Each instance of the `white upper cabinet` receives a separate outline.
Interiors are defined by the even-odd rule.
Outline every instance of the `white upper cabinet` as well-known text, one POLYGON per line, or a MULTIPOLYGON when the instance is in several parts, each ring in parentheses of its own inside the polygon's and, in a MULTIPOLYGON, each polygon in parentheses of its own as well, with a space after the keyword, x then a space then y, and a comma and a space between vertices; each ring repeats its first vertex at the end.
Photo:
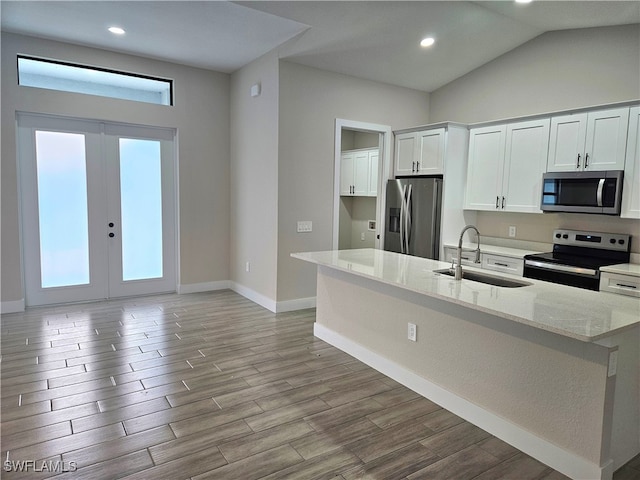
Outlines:
POLYGON ((465 204, 465 209, 516 212, 540 212, 540 203, 543 174, 545 170, 549 143, 549 119, 541 119, 472 129, 470 130, 469 158, 465 204))
POLYGON ((540 207, 542 187, 542 178, 546 168, 549 141, 550 119, 537 120, 508 124, 506 132, 506 149, 503 176, 502 196, 504 197, 504 206, 501 198, 501 206, 505 211, 516 212, 541 212, 540 207))
POLYGON ((465 199, 465 208, 473 210, 495 210, 500 208, 500 202, 502 179, 502 171, 504 163, 506 125, 498 125, 497 126, 483 127, 470 129, 467 185, 465 199))
POLYGON ((640 106, 630 108, 628 136, 626 155, 621 213, 621 217, 640 219, 640 106))
POLYGON ((341 158, 340 196, 377 196, 378 166, 379 151, 377 149, 366 149, 362 150, 346 151, 342 153, 341 158))
POLYGON ((624 169, 629 107, 594 111, 583 113, 558 116, 551 118, 551 126, 549 152, 547 167, 548 172, 619 170, 624 169))
POLYGON ((443 174, 443 166, 445 138, 445 128, 436 128, 436 129, 414 132, 401 133, 396 135, 395 140, 395 176, 443 174))

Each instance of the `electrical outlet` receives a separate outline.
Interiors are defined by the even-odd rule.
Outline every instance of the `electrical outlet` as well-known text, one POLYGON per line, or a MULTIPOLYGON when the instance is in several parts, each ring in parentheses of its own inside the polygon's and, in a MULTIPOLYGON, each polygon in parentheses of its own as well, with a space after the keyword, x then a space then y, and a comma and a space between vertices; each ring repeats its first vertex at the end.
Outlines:
POLYGON ((509 226, 509 231, 508 233, 509 237, 516 237, 516 226, 509 226))
POLYGON ((250 272, 251 271, 251 267, 250 262, 246 262, 245 266, 245 270, 246 272, 250 272))
POLYGON ((312 221, 298 221, 297 224, 297 232, 299 233, 303 233, 312 232, 312 221))
POLYGON ((361 232, 360 240, 363 241, 365 241, 365 232, 361 232))
POLYGON ((415 342, 417 338, 417 328, 416 324, 408 323, 408 332, 407 336, 408 340, 414 341, 415 342))

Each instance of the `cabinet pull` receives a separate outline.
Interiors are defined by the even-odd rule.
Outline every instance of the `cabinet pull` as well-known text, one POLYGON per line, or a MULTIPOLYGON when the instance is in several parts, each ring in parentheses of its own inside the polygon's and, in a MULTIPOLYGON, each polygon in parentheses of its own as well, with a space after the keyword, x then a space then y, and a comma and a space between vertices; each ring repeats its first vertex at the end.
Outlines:
POLYGON ((505 207, 505 198, 503 195, 502 200, 502 204, 501 206, 503 210, 505 207))
POLYGON ((420 168, 420 163, 418 160, 416 163, 416 172, 419 172, 420 168))
POLYGON ((589 156, 588 152, 585 156, 585 160, 584 167, 587 168, 588 166, 588 162, 589 156))
POLYGON ((624 288, 637 289, 637 286, 633 285, 624 284, 618 283, 616 283, 616 286, 624 288))
POLYGON ((415 166, 416 162, 414 162, 416 161, 412 162, 412 173, 416 172, 415 171, 415 166))
POLYGON ((499 207, 499 196, 496 196, 496 204, 495 208, 498 209, 499 207))
POLYGON ((494 261, 495 265, 507 268, 510 266, 508 264, 497 262, 495 262, 494 261))
POLYGON ((576 168, 580 168, 580 162, 581 156, 579 153, 577 156, 577 164, 576 168))

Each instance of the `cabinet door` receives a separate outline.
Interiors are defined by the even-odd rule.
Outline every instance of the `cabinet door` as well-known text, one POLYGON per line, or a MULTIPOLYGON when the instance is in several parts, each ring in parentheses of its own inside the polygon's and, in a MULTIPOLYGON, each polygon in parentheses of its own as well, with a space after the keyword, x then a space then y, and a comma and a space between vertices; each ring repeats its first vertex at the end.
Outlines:
POLYGON ((584 149, 587 125, 587 113, 559 116, 551 118, 549 152, 547 166, 547 172, 556 172, 579 171, 583 169, 585 153, 584 149))
POLYGON ((369 152, 369 171, 368 192, 367 196, 376 197, 378 189, 379 167, 379 150, 374 150, 369 152))
POLYGON ((341 165, 340 188, 340 195, 345 196, 353 195, 354 173, 354 153, 343 153, 341 157, 341 165))
POLYGON ((640 219, 640 107, 637 106, 630 109, 627 147, 624 174, 624 178, 621 217, 640 219))
POLYGON ((417 154, 417 137, 415 132, 414 132, 395 135, 395 175, 410 175, 414 173, 417 154))
POLYGON ((502 190, 502 195, 505 199, 504 210, 514 212, 541 212, 540 207, 542 187, 542 178, 546 166, 549 142, 550 118, 539 120, 521 122, 507 125, 506 136, 506 151, 502 190))
POLYGON ((590 112, 588 116, 586 136, 584 169, 593 171, 610 170, 624 170, 629 112, 629 107, 600 111, 590 112))
POLYGON ((369 182, 369 151, 360 151, 354 153, 353 186, 353 194, 357 196, 365 196, 368 194, 369 182))
POLYGON ((500 208, 500 201, 502 181, 502 174, 505 152, 505 125, 498 125, 489 127, 483 127, 470 130, 469 156, 468 160, 467 185, 465 199, 465 208, 473 210, 490 210, 494 211, 500 208))
POLYGON ((419 146, 419 151, 416 168, 418 174, 443 174, 444 147, 445 143, 445 129, 441 128, 417 133, 417 139, 419 146))

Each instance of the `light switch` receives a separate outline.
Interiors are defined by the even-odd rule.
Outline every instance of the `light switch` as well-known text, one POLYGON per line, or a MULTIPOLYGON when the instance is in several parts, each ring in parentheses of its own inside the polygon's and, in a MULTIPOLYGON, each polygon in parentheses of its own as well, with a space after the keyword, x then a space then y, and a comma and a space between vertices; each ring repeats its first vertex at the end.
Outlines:
POLYGON ((298 221, 297 224, 297 232, 299 233, 303 233, 312 232, 312 221, 298 221))

